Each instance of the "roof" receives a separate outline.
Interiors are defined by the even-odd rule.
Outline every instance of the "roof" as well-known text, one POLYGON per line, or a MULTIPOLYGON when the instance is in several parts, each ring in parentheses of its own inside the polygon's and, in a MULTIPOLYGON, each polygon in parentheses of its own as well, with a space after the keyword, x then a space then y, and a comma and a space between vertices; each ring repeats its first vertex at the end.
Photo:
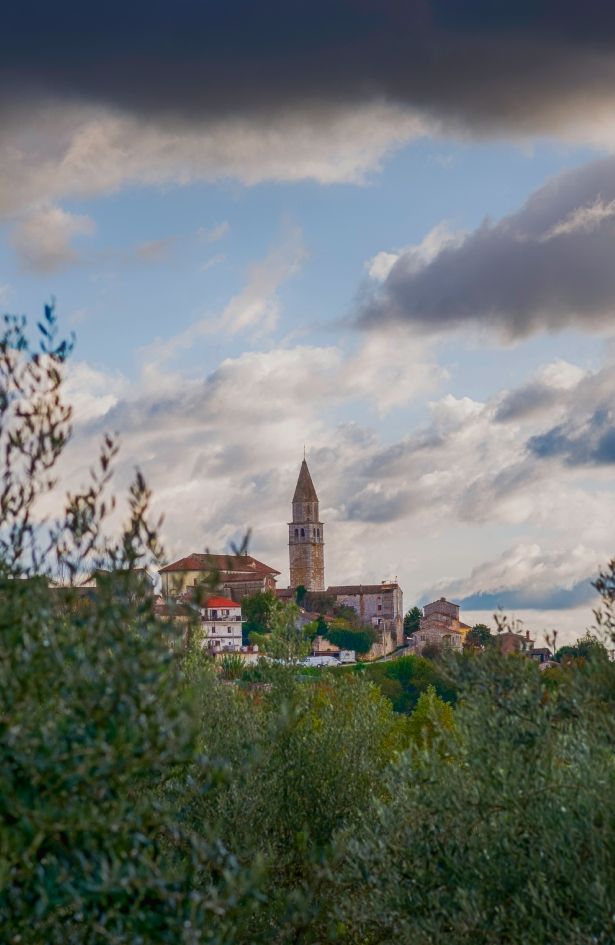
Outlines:
POLYGON ((317 494, 305 459, 303 459, 301 466, 297 483, 293 499, 293 503, 307 501, 318 501, 317 494))
POLYGON ((212 597, 207 599, 204 606, 208 608, 229 608, 240 609, 240 604, 227 598, 221 597, 212 597))
POLYGON ((524 633, 520 633, 510 630, 505 630, 500 633, 496 634, 495 639, 511 638, 512 637, 521 640, 526 643, 532 643, 535 641, 529 636, 524 633))
POLYGON ((160 569, 159 573, 171 573, 181 571, 198 571, 213 572, 218 571, 224 574, 231 572, 238 574, 243 573, 247 575, 254 574, 279 574, 280 572, 249 555, 235 555, 200 553, 194 553, 169 564, 160 569))
POLYGON ((378 594, 399 588, 399 584, 395 582, 389 582, 385 583, 372 585, 360 585, 332 586, 328 587, 325 593, 329 594, 342 595, 378 594))

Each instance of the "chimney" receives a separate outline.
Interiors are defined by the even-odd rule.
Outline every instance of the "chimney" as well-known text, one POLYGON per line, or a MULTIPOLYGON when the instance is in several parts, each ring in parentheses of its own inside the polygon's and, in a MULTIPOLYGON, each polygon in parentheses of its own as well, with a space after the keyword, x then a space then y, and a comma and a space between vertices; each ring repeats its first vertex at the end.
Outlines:
POLYGON ((530 634, 529 630, 526 630, 526 640, 530 641, 530 634))

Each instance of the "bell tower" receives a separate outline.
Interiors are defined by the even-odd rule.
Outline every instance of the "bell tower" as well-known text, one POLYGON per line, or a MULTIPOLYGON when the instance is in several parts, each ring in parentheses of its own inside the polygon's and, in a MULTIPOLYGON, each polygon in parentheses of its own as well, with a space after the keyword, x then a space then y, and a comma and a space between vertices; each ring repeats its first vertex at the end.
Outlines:
POLYGON ((309 591, 325 591, 324 570, 324 535, 323 524, 319 519, 319 502, 305 458, 302 462, 296 487, 292 502, 292 521, 289 526, 290 587, 295 588, 302 585, 309 591))

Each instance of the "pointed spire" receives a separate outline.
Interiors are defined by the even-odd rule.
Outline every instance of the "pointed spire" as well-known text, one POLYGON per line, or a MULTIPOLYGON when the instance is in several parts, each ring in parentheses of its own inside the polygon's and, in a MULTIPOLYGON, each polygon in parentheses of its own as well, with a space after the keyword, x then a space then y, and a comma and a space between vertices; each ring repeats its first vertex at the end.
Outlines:
POLYGON ((297 484, 293 498, 292 503, 308 501, 318 501, 318 499, 314 485, 310 475, 305 457, 302 462, 297 484))

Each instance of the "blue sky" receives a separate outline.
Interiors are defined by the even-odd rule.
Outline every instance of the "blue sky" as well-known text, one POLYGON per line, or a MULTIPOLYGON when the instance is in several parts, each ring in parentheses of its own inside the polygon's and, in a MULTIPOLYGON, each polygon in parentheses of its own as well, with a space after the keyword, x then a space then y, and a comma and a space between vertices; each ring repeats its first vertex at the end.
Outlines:
MULTIPOLYGON (((322 64, 305 72, 291 49, 299 34, 284 9, 275 34, 257 34, 250 50, 219 11, 231 63, 217 99, 208 85, 218 52, 190 61, 203 83, 182 72, 190 31, 210 27, 189 5, 178 7, 176 46, 166 48, 156 17, 133 41, 143 75, 136 75, 126 50, 100 44, 92 53, 102 67, 86 73, 69 48, 31 60, 8 53, 0 146, 0 299, 5 310, 36 316, 54 296, 63 327, 78 337, 68 386, 76 408, 75 438, 60 483, 68 488, 84 477, 103 429, 119 430, 123 446, 116 479, 120 488, 139 464, 152 485, 169 558, 205 548, 219 552, 251 527, 253 552, 286 573, 285 522, 304 443, 327 523, 326 577, 330 583, 400 577, 407 605, 444 593, 466 603, 466 619, 485 619, 500 604, 538 633, 557 628, 566 636, 582 633, 591 619, 591 578, 612 553, 615 370, 613 336, 615 181, 611 91, 598 50, 612 23, 576 47, 575 30, 559 8, 558 31, 543 34, 544 57, 534 51, 545 24, 524 11, 511 34, 506 15, 462 24, 446 2, 407 34, 408 54, 396 33, 405 14, 392 0, 377 9, 334 3, 330 37, 309 29, 299 46, 322 64), (444 51, 449 82, 426 52, 435 42, 444 51), (242 72, 248 53, 262 68, 247 79, 242 72)), ((78 12, 74 32, 91 28, 78 12)), ((14 10, 16 44, 23 24, 14 10)), ((314 4, 315 19, 332 11, 314 4)))

